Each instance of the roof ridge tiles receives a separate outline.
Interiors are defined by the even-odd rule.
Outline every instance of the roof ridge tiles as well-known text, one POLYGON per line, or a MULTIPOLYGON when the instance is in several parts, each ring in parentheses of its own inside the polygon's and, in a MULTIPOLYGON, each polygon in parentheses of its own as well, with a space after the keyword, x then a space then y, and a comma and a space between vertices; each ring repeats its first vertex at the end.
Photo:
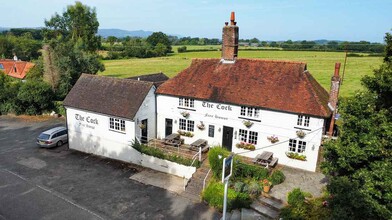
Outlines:
MULTIPOLYGON (((269 62, 276 63, 284 63, 301 64, 308 64, 305 62, 300 61, 284 60, 279 60, 269 59, 251 58, 239 58, 235 60, 240 61, 242 60, 255 61, 269 62)), ((209 60, 215 60, 219 61, 222 59, 218 58, 192 58, 192 62, 194 60, 198 61, 209 60)))

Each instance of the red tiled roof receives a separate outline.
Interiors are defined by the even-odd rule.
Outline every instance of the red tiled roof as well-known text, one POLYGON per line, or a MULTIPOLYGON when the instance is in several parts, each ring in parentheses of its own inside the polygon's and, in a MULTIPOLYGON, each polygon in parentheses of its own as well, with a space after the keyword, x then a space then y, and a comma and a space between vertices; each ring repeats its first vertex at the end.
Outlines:
POLYGON ((0 68, 0 70, 4 72, 5 74, 15 78, 24 79, 27 73, 35 64, 30 62, 22 61, 7 60, 9 59, 5 60, 0 60, 0 63, 3 67, 4 68, 0 68))
POLYGON ((259 59, 237 59, 234 64, 227 64, 221 63, 219 59, 193 59, 191 66, 179 73, 178 75, 162 84, 157 90, 157 94, 162 94, 183 97, 190 97, 196 99, 261 108, 322 117, 330 117, 330 112, 328 106, 328 93, 311 75, 306 69, 306 64, 301 62, 263 60, 259 59))

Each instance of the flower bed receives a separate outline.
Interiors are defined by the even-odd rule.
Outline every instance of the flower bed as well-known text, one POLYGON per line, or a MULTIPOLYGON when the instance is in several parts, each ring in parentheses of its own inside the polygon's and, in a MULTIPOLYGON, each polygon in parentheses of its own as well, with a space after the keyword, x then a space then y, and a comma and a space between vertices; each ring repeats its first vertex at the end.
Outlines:
POLYGON ((253 150, 251 151, 255 150, 255 145, 254 145, 250 143, 240 142, 241 143, 237 143, 236 146, 238 148, 249 150, 253 150))
POLYGON ((302 161, 306 161, 306 157, 305 155, 301 155, 297 153, 291 152, 286 152, 286 156, 292 159, 300 160, 302 161))
POLYGON ((184 131, 178 130, 178 132, 177 130, 178 134, 182 135, 180 136, 192 137, 195 135, 191 132, 184 131))

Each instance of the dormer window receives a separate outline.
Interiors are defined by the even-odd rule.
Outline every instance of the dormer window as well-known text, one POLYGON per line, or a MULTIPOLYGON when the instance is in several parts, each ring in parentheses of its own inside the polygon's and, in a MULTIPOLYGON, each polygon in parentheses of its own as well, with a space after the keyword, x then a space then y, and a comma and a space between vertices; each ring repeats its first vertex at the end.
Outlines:
POLYGON ((243 116, 253 118, 259 118, 260 116, 260 109, 256 108, 241 106, 241 110, 240 115, 243 116))
POLYGON ((299 115, 298 116, 297 121, 297 125, 306 127, 310 127, 309 126, 310 117, 309 116, 299 115))
POLYGON ((179 106, 185 107, 194 108, 194 99, 184 98, 179 98, 179 106))

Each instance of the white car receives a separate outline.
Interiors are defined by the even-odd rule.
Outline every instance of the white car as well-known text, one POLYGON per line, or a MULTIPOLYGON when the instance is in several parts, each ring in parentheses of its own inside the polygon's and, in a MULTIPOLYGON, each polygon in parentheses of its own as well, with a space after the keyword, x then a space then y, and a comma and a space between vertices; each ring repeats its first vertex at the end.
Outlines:
POLYGON ((65 127, 57 127, 53 128, 43 132, 38 136, 36 144, 42 147, 47 147, 47 148, 56 146, 58 147, 62 145, 67 142, 68 142, 68 137, 67 128, 65 127))

